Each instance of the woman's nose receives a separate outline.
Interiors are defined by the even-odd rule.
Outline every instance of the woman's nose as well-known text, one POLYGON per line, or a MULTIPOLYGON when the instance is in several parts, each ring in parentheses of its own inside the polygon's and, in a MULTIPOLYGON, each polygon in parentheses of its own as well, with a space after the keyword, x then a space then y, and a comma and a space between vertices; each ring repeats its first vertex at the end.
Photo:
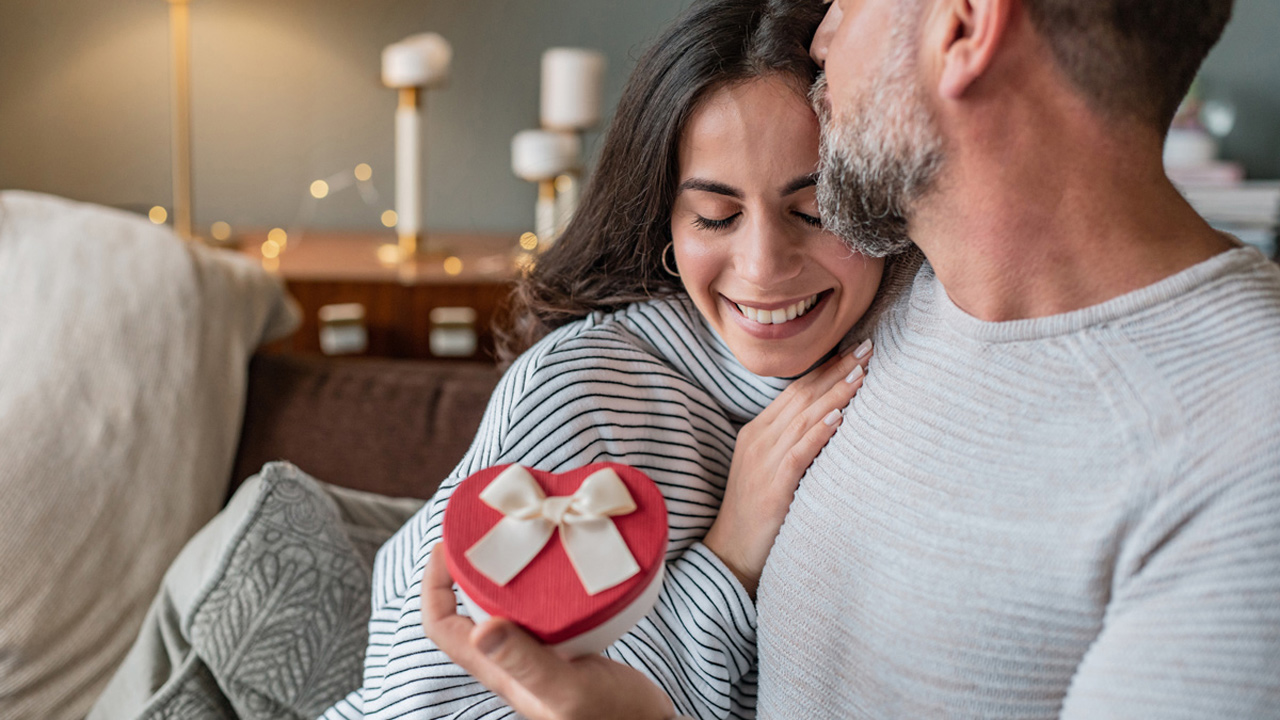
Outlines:
POLYGON ((790 280, 800 274, 803 266, 803 250, 800 243, 795 239, 780 220, 758 220, 745 228, 746 235, 738 244, 738 272, 743 279, 761 288, 768 288, 790 280))

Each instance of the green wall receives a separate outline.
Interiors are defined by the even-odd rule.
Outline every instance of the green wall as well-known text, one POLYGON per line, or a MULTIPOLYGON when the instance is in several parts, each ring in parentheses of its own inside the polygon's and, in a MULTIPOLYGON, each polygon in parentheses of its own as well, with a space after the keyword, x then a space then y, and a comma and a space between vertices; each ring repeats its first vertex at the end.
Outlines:
MULTIPOLYGON (((377 229, 382 210, 393 206, 393 117, 397 95, 379 82, 381 48, 416 32, 435 31, 447 38, 454 47, 452 82, 427 98, 427 226, 435 230, 519 231, 531 227, 536 190, 510 171, 510 140, 517 131, 537 125, 539 64, 542 51, 551 45, 599 48, 609 56, 604 101, 612 109, 638 50, 683 8, 683 0, 604 2, 597 0, 192 0, 192 68, 195 219, 199 230, 220 219, 240 229, 291 225, 301 217, 312 228, 377 229), (311 181, 352 170, 361 161, 371 164, 380 201, 370 207, 353 187, 315 204, 308 203, 311 181)), ((110 205, 139 208, 170 204, 168 5, 160 0, 5 0, 0 5, 0 188, 25 188, 110 205)), ((587 135, 589 150, 599 143, 595 133, 587 135)))
POLYGON ((1228 99, 1237 106, 1238 116, 1236 127, 1223 143, 1223 156, 1244 163, 1248 176, 1256 178, 1280 178, 1280 3, 1275 0, 1236 0, 1234 16, 1219 44, 1206 60, 1201 73, 1206 97, 1228 99))
MULTIPOLYGON (((509 150, 512 134, 537 124, 538 61, 543 48, 560 45, 595 47, 608 53, 605 101, 611 108, 639 49, 688 2, 675 0, 192 0, 195 215, 199 230, 220 219, 244 229, 303 223, 317 228, 376 229, 381 211, 392 206, 392 118, 396 95, 379 84, 380 51, 385 45, 417 32, 436 31, 451 41, 455 50, 453 83, 428 97, 427 225, 434 230, 521 231, 531 226, 535 188, 511 175, 509 150), (370 206, 351 188, 312 205, 306 193, 311 181, 348 171, 361 161, 372 164, 379 201, 370 206)), ((24 188, 133 209, 170 204, 167 6, 163 0, 5 0, 0 5, 0 188, 24 188)), ((1236 129, 1225 145, 1227 156, 1244 161, 1253 176, 1280 177, 1280 4, 1273 0, 1238 0, 1235 19, 1204 69, 1208 94, 1229 96, 1242 112, 1236 129)))

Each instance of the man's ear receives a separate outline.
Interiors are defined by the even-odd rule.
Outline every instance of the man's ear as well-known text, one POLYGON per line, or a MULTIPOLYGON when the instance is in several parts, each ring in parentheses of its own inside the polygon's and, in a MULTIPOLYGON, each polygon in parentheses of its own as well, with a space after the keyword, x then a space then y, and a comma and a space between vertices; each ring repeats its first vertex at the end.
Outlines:
POLYGON ((945 99, 958 99, 989 69, 1000 46, 1004 42, 1015 0, 940 0, 935 6, 934 22, 939 32, 933 36, 941 60, 938 92, 945 99))

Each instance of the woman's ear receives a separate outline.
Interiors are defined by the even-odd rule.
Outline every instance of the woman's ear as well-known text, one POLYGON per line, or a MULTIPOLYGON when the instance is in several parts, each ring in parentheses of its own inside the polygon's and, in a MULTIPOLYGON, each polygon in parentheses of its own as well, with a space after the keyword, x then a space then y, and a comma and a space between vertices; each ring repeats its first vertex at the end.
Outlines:
POLYGON ((940 0, 935 7, 936 16, 931 19, 938 29, 937 34, 931 34, 940 58, 939 94, 945 99, 958 100, 990 68, 996 53, 1005 37, 1014 3, 1020 0, 940 0))

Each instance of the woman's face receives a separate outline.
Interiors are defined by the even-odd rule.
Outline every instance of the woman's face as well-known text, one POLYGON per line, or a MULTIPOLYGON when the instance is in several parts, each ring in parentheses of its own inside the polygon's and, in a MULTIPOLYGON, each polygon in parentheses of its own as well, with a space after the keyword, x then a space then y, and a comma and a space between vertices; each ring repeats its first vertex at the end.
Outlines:
POLYGON ((757 375, 787 377, 802 374, 832 350, 868 308, 879 285, 884 262, 852 252, 844 242, 821 228, 815 194, 819 133, 818 122, 808 103, 789 81, 773 76, 726 87, 706 98, 692 115, 684 131, 679 151, 680 183, 672 214, 672 234, 679 278, 697 307, 745 367, 757 375))

